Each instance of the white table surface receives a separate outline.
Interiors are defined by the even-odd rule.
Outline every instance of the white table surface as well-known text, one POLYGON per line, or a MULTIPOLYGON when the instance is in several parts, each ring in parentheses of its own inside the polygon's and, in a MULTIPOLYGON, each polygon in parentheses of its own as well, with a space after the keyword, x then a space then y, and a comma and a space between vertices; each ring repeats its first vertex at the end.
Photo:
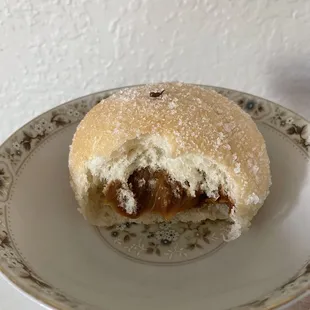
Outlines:
POLYGON ((32 300, 27 296, 26 296, 17 289, 10 283, 6 280, 2 274, 0 277, 0 310, 36 310, 40 310, 47 309, 47 307, 43 306, 32 300))

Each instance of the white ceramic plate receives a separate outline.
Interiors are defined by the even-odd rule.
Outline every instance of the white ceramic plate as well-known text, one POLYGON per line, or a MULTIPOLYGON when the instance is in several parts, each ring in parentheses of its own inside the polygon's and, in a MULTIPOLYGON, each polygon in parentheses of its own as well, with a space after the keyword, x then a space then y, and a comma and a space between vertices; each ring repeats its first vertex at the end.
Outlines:
POLYGON ((309 162, 310 128, 308 122, 291 111, 261 98, 231 90, 215 88, 241 106, 254 118, 266 140, 271 161, 273 180, 270 196, 256 218, 250 231, 235 241, 226 244, 213 239, 212 228, 207 222, 197 225, 126 225, 99 230, 87 224, 77 210, 77 206, 69 185, 67 163, 69 146, 77 124, 89 109, 116 90, 105 91, 74 100, 43 114, 26 125, 10 137, 0 148, 0 237, 1 271, 22 290, 45 304, 61 309, 108 309, 113 310, 164 309, 177 310, 200 309, 224 310, 229 309, 272 309, 287 303, 308 291, 310 280, 310 241, 310 195, 309 162))

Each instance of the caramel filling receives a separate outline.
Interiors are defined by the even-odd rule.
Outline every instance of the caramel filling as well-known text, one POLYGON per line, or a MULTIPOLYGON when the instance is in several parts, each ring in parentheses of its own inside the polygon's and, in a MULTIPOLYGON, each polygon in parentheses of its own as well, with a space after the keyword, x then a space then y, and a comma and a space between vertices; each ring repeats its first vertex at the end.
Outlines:
POLYGON ((139 218, 142 214, 150 212, 159 214, 167 220, 169 220, 179 212, 194 208, 200 208, 207 205, 218 204, 226 204, 230 211, 234 205, 232 200, 224 192, 220 187, 219 189, 218 198, 210 198, 198 188, 195 193, 195 197, 191 196, 186 188, 183 187, 180 182, 171 179, 168 173, 163 170, 158 170, 154 171, 146 168, 134 171, 128 179, 128 188, 132 191, 136 206, 136 211, 132 214, 127 213, 124 207, 125 201, 120 197, 119 192, 123 187, 122 181, 117 180, 109 183, 104 190, 104 203, 110 205, 120 214, 129 218, 139 218))

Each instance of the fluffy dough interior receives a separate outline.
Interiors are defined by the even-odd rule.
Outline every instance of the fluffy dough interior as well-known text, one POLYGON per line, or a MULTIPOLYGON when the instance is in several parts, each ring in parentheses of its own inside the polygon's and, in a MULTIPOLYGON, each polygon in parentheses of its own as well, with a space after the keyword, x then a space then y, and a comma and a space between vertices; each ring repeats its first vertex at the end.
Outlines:
POLYGON ((204 219, 233 221, 231 217, 233 201, 233 183, 228 181, 229 177, 218 165, 203 157, 195 154, 188 154, 173 158, 171 156, 171 151, 167 142, 164 138, 155 135, 141 137, 127 142, 107 161, 100 157, 96 157, 89 161, 87 165, 88 169, 89 187, 86 204, 89 210, 82 210, 82 214, 87 212, 88 216, 98 225, 108 226, 126 221, 143 222, 158 222, 166 220, 181 221, 200 221, 204 219))

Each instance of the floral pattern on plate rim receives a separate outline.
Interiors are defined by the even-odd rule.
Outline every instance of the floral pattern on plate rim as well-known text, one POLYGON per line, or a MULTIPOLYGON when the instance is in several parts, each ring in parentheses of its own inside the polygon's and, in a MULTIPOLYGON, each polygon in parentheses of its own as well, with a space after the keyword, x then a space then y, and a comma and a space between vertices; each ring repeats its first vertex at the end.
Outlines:
MULTIPOLYGON (((49 111, 36 118, 17 131, 3 143, 0 149, 0 224, 1 228, 0 235, 0 270, 16 285, 26 292, 47 304, 60 309, 68 308, 75 309, 95 309, 95 308, 71 297, 67 296, 51 286, 31 271, 23 261, 15 247, 9 234, 6 218, 6 202, 10 194, 10 190, 16 174, 26 158, 31 154, 32 150, 44 140, 59 131, 73 123, 80 121, 83 117, 93 106, 119 89, 115 89, 97 93, 73 100, 49 111)), ((249 94, 222 88, 202 86, 208 88, 212 88, 236 103, 256 121, 261 122, 286 136, 302 151, 305 157, 309 160, 310 156, 309 150, 310 144, 310 125, 306 120, 285 108, 269 101, 249 94)), ((279 288, 262 298, 235 308, 235 310, 256 309, 271 309, 283 305, 304 293, 309 289, 310 279, 310 262, 307 262, 297 275, 279 288)), ((147 251, 151 254, 158 252, 152 243, 147 251)), ((172 239, 177 237, 172 235, 172 239)))
POLYGON ((147 225, 132 223, 124 223, 120 225, 116 225, 106 228, 97 228, 97 230, 104 241, 111 247, 119 253, 128 258, 145 263, 171 265, 171 264, 186 263, 190 262, 197 258, 204 257, 213 253, 226 244, 219 236, 220 232, 218 229, 218 225, 214 225, 213 221, 206 220, 199 223, 181 223, 165 222, 147 225))

